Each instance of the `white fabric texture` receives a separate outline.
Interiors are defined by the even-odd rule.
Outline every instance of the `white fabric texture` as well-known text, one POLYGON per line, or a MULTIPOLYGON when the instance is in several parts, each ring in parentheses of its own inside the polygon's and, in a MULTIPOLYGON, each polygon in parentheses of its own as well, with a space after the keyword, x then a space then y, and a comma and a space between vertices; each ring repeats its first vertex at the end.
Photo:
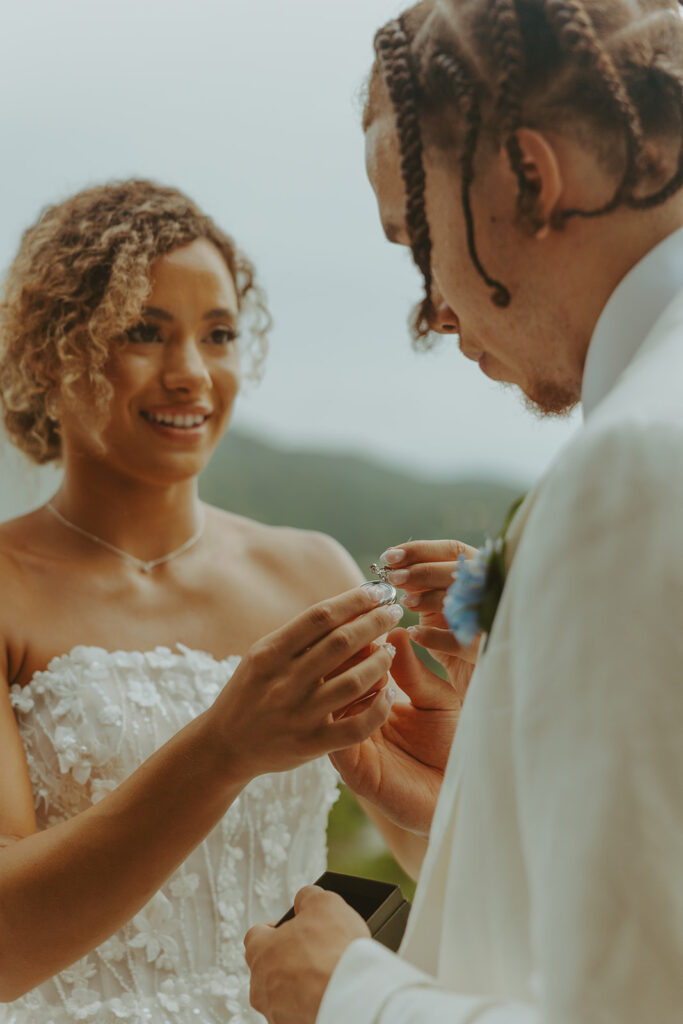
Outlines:
POLYGON ((474 673, 453 746, 407 931, 399 957, 368 941, 352 944, 332 975, 317 1024, 343 1024, 351 1005, 355 1024, 657 1024, 683 1022, 683 542, 683 293, 678 293, 624 369, 611 362, 617 377, 593 408, 582 431, 528 497, 514 521, 509 538, 510 570, 489 643, 474 673))
POLYGON ((582 383, 582 404, 584 417, 588 417, 614 385, 658 320, 662 312, 675 298, 683 283, 683 228, 680 228, 653 247, 624 277, 608 300, 596 324, 586 358, 582 383))
MULTIPOLYGON (((326 758, 288 772, 263 776, 248 785, 212 832, 131 922, 82 960, 18 1000, 0 1007, 0 1024, 122 1024, 197 1024, 263 1022, 264 1018, 249 1007, 249 976, 244 957, 243 936, 251 925, 280 918, 300 887, 315 880, 326 868, 326 819, 337 794, 337 774, 326 758)), ((104 797, 175 733, 212 703, 239 663, 238 657, 220 661, 179 645, 175 652, 163 647, 151 652, 111 652, 83 645, 54 660, 25 687, 11 687, 11 697, 26 750, 40 829, 66 820, 104 797)))

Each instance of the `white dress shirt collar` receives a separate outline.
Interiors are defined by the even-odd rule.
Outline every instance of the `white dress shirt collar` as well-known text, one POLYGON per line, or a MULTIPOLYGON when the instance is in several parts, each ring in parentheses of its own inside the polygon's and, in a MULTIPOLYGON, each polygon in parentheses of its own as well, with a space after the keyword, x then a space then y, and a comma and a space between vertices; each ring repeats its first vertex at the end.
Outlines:
POLYGON ((587 418, 612 388, 654 326, 660 315, 683 287, 683 228, 679 228, 649 251, 624 277, 609 298, 596 324, 586 357, 582 385, 583 418, 587 418))

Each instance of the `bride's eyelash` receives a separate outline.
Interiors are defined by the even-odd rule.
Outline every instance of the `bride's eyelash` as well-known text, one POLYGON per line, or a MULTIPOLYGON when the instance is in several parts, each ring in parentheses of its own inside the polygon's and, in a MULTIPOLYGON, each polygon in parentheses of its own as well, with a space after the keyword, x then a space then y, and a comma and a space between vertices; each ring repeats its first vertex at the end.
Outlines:
POLYGON ((239 336, 238 332, 234 328, 224 327, 217 327, 210 332, 209 337, 212 341, 212 343, 218 346, 227 345, 237 340, 239 336))
MULTIPOLYGON (((142 344, 159 342, 163 340, 158 325, 142 321, 125 332, 129 341, 142 344)), ((234 328, 225 326, 213 328, 208 335, 206 340, 217 347, 225 347, 239 339, 239 332, 234 328)))
POLYGON ((131 342, 136 343, 146 343, 155 342, 160 340, 160 332, 158 326, 154 324, 146 323, 143 321, 126 331, 126 335, 131 342))

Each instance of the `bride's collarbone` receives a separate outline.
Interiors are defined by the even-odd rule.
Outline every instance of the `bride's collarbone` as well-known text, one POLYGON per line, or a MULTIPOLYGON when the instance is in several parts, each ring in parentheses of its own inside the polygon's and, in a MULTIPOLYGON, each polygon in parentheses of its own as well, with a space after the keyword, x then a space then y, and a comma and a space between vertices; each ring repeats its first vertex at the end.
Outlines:
POLYGON ((37 671, 44 670, 51 661, 78 646, 102 648, 109 651, 151 651, 160 646, 174 649, 178 642, 191 649, 204 651, 219 660, 232 655, 245 655, 253 643, 282 625, 307 606, 305 595, 295 594, 282 582, 265 580, 260 573, 214 571, 207 574, 169 573, 164 566, 147 574, 116 571, 97 574, 83 565, 60 566, 52 565, 24 579, 22 606, 8 612, 9 602, 1 612, 0 631, 7 639, 10 682, 25 685, 37 671))

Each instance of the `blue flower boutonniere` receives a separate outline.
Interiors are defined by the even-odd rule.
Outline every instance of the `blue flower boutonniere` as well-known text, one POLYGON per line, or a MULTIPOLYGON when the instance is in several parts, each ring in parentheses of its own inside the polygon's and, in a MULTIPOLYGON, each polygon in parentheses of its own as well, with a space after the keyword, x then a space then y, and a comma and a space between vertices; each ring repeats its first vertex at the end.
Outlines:
POLYGON ((503 528, 495 539, 488 538, 482 549, 468 560, 463 554, 459 556, 453 583, 447 592, 443 607, 444 615, 451 631, 460 645, 467 648, 479 633, 490 633, 504 586, 506 574, 505 554, 506 550, 506 536, 510 523, 523 500, 522 496, 514 502, 507 514, 503 528))

